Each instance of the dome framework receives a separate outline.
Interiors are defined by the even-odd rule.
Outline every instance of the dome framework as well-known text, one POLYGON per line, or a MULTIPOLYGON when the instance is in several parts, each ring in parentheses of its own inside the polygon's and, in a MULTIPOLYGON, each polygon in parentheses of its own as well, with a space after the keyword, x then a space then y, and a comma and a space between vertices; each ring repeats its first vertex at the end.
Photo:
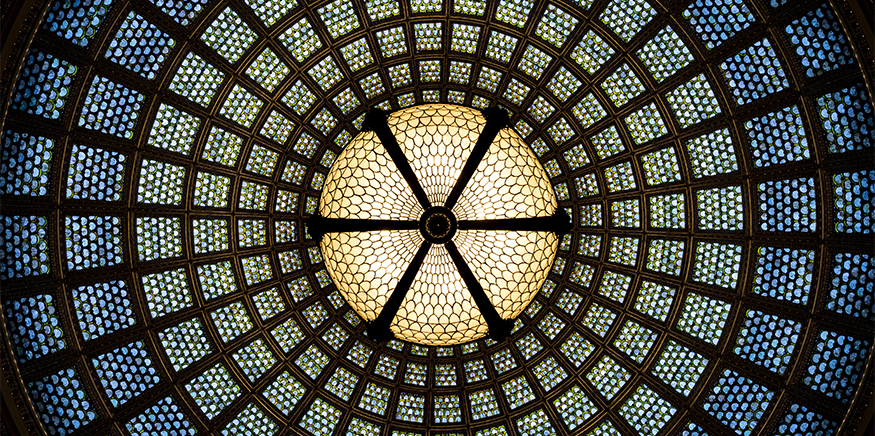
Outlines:
POLYGON ((807 429, 854 431, 872 398, 873 276, 872 245, 872 57, 867 37, 846 2, 721 1, 710 6, 687 2, 412 2, 163 2, 92 0, 71 5, 37 1, 20 12, 27 18, 3 72, 2 241, 3 371, 28 431, 82 434, 128 434, 163 428, 184 434, 237 433, 247 428, 275 434, 611 434, 795 434, 807 429), (382 346, 366 338, 364 325, 332 285, 304 219, 314 213, 329 166, 361 126, 368 106, 390 110, 427 102, 506 107, 515 130, 532 146, 573 224, 545 284, 505 342, 482 340, 460 347, 424 347, 393 341, 382 346))

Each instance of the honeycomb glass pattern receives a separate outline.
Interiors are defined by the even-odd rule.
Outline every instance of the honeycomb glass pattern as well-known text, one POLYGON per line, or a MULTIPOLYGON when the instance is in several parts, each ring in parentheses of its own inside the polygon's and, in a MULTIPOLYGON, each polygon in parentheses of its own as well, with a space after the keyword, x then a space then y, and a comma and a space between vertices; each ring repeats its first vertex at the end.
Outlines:
POLYGON ((64 108, 71 84, 77 71, 77 67, 68 62, 51 55, 34 51, 29 54, 23 67, 10 104, 11 109, 41 116, 52 119, 59 119, 64 108))

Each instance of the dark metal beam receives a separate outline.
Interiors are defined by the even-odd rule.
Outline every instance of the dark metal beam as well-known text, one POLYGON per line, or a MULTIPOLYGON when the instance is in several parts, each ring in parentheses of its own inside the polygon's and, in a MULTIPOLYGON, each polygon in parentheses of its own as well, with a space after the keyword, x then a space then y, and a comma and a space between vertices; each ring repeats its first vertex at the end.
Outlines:
POLYGON ((377 318, 367 326, 367 333, 368 337, 377 342, 386 342, 394 338, 394 336, 390 329, 391 322, 396 315, 432 244, 428 242, 424 241, 412 260, 407 269, 397 284, 395 289, 387 301, 377 318))
POLYGON ((315 214, 309 217, 306 221, 307 228, 309 233, 313 239, 318 241, 325 233, 354 232, 363 232, 389 230, 418 230, 418 221, 412 221, 377 220, 355 219, 327 218, 315 214))
POLYGON ((489 148, 498 132, 509 124, 509 118, 506 110, 495 107, 481 110, 487 121, 458 178, 444 205, 448 209, 452 210, 489 148))
POLYGON ((569 232, 571 228, 571 222, 565 210, 561 208, 557 208, 553 215, 542 217, 489 220, 466 220, 458 221, 458 226, 459 230, 503 230, 526 231, 542 231, 553 232, 560 238, 569 232))
POLYGON ((500 341, 506 338, 513 331, 514 320, 506 320, 500 317, 495 308, 490 301, 479 282, 452 241, 450 241, 445 244, 447 251, 451 257, 477 306, 489 327, 489 335, 493 340, 500 341))
POLYGON ((426 210, 431 207, 431 203, 419 182, 406 157, 400 147, 396 138, 389 127, 387 121, 387 114, 384 110, 377 108, 372 108, 366 115, 363 124, 363 130, 374 131, 399 171, 408 184, 423 209, 426 210))

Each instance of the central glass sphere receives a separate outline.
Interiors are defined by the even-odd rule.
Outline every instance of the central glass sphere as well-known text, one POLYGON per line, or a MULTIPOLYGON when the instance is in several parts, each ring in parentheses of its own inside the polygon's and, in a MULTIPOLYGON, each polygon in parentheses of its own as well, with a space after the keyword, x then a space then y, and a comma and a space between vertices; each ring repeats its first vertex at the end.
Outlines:
POLYGON ((320 200, 318 216, 330 223, 318 237, 326 268, 340 293, 370 328, 385 321, 388 336, 420 344, 444 346, 468 342, 497 331, 493 326, 510 323, 523 312, 544 283, 558 250, 558 236, 550 229, 514 228, 520 219, 549 218, 557 212, 558 204, 547 174, 534 153, 513 129, 495 122, 493 112, 446 104, 427 104, 367 118, 364 129, 343 149, 326 177, 320 200))

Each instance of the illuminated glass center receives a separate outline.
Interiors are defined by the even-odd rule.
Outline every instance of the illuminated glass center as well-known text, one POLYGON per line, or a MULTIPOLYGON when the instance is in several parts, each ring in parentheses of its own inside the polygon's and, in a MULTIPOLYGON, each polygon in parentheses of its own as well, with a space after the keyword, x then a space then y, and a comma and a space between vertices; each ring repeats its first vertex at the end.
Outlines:
POLYGON ((433 104, 404 109, 388 115, 378 110, 370 113, 363 132, 356 136, 340 155, 327 176, 320 200, 319 215, 310 220, 311 233, 319 237, 328 272, 349 304, 369 323, 368 334, 378 340, 396 338, 427 345, 450 345, 470 341, 488 335, 499 340, 509 334, 515 318, 525 309, 545 280, 557 252, 560 229, 567 227, 567 218, 558 206, 549 178, 532 151, 507 124, 507 114, 498 110, 482 111, 453 105, 433 104))

